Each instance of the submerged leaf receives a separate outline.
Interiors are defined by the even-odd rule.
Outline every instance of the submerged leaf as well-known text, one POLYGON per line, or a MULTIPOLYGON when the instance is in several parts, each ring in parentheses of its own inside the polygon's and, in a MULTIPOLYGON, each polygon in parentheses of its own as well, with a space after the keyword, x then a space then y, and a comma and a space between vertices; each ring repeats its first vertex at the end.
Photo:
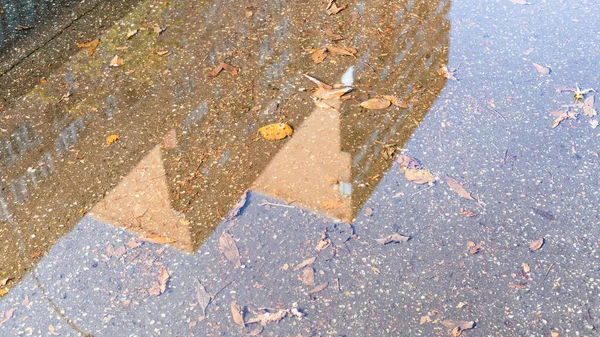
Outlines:
POLYGON ((536 251, 540 249, 543 245, 545 241, 544 238, 540 238, 536 240, 532 242, 531 241, 530 247, 530 251, 536 251))
POLYGON ((381 245, 385 245, 389 243, 394 243, 405 242, 409 240, 411 236, 404 236, 397 233, 394 233, 383 238, 377 239, 375 239, 376 243, 381 245))
POLYGON ((325 282, 323 283, 318 285, 309 291, 307 293, 310 295, 318 293, 322 291, 328 287, 329 282, 325 282))
POLYGON ((235 324, 241 325, 243 328, 246 325, 244 321, 242 308, 235 302, 231 302, 230 308, 231 308, 232 317, 235 324))
POLYGON ((302 283, 306 285, 310 285, 314 283, 315 279, 314 269, 311 267, 305 267, 302 271, 302 273, 300 277, 299 278, 302 282, 302 283))
POLYGON ((583 110, 584 115, 590 117, 594 117, 597 113, 594 107, 595 96, 591 96, 587 97, 584 101, 583 110))
POLYGON ((461 197, 467 199, 471 200, 475 201, 474 200, 469 192, 465 190, 465 189, 459 181, 449 176, 446 176, 446 181, 449 187, 456 193, 461 197))
POLYGON ((270 311, 260 314, 255 317, 252 318, 247 321, 248 324, 255 323, 259 323, 263 326, 265 326, 271 323, 277 322, 281 320, 285 317, 292 314, 287 310, 279 310, 277 311, 270 311))
POLYGON ((245 191, 238 201, 233 207, 232 209, 226 217, 226 220, 232 220, 240 214, 241 209, 245 206, 247 198, 248 191, 245 191))
POLYGON ((408 180, 417 184, 421 184, 432 183, 436 181, 436 177, 427 170, 423 169, 412 169, 409 168, 405 169, 405 176, 408 180))
POLYGON ((223 232, 219 239, 219 250, 228 260, 234 264, 235 268, 241 267, 241 263, 239 251, 235 242, 230 234, 226 232, 223 232))
POLYGON ((196 280, 196 296, 199 306, 202 311, 202 315, 206 317, 206 309, 210 303, 212 299, 212 298, 205 288, 200 282, 199 280, 196 280))

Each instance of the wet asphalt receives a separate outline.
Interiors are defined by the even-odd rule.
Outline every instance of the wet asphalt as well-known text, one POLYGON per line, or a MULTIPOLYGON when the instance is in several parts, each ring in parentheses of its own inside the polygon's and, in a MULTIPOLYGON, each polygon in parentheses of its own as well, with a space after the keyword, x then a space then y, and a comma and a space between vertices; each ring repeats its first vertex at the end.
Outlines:
MULTIPOLYGON (((537 1, 524 5, 505 0, 401 3, 388 8, 380 1, 349 2, 346 10, 329 17, 318 3, 290 5, 275 1, 239 5, 217 2, 194 8, 226 33, 234 25, 226 11, 264 20, 280 18, 272 33, 266 25, 258 59, 247 59, 232 52, 225 60, 240 67, 241 82, 245 72, 264 75, 256 86, 231 86, 232 76, 224 73, 201 89, 192 81, 175 81, 175 98, 164 99, 183 108, 164 110, 165 119, 136 119, 134 114, 161 106, 112 93, 117 103, 106 101, 107 87, 97 96, 82 87, 105 82, 84 79, 94 64, 72 71, 76 80, 68 111, 102 98, 101 112, 115 110, 115 122, 138 125, 148 136, 120 129, 124 147, 101 147, 112 123, 92 114, 85 118, 70 155, 55 160, 57 176, 71 164, 73 172, 96 171, 94 175, 72 172, 70 186, 65 176, 30 193, 31 201, 12 204, 15 216, 3 222, 4 255, 14 257, 14 278, 0 304, 0 312, 15 311, 0 327, 2 335, 181 336, 446 336, 454 333, 443 322, 450 320, 475 322, 474 328, 459 332, 466 336, 595 336, 600 323, 599 298, 600 259, 599 201, 600 131, 591 125, 599 116, 586 117, 571 93, 556 91, 561 86, 597 87, 600 68, 598 5, 593 2, 537 1), (295 77, 299 69, 334 83, 350 64, 356 67, 355 93, 340 108, 341 151, 350 153, 353 198, 351 223, 332 219, 327 213, 300 206, 299 200, 282 200, 253 190, 233 220, 222 219, 285 143, 250 142, 257 127, 272 121, 288 121, 298 130, 311 113, 313 102, 298 89, 313 86, 295 77), (157 143, 162 146, 167 188, 176 214, 191 222, 193 253, 146 241, 130 226, 108 223, 83 214, 124 178, 157 143), (323 19, 319 23, 355 38, 343 42, 358 48, 357 58, 333 58, 318 66, 302 48, 321 40, 294 40, 305 17, 323 19), (438 179, 434 184, 418 185, 406 179, 398 163, 382 155, 383 144, 396 148, 393 155, 411 155, 438 179), (411 102, 410 110, 367 110, 356 107, 362 100, 391 91, 411 102), (262 327, 257 323, 235 324, 230 303, 238 303, 246 322, 267 310, 272 313, 297 308, 302 317, 291 315, 262 327), (238 268, 219 251, 219 238, 226 232, 232 236, 241 258, 238 268), (198 304, 197 280, 213 295, 204 315, 198 304), (474 200, 463 199, 446 183, 446 175, 459 180, 474 200), (164 291, 157 296, 151 290, 163 266, 170 273, 164 291), (100 167, 111 167, 110 183, 91 185, 100 167), (72 212, 43 206, 43 195, 53 195, 72 212), (375 240, 396 233, 411 237, 408 241, 378 245, 375 240), (556 112, 569 109, 578 113, 577 119, 566 119, 553 129, 556 112), (455 69, 458 81, 442 79, 437 69, 445 64, 455 69), (169 148, 162 137, 173 126, 180 144, 169 148), (312 268, 314 281, 302 282, 303 269, 312 268), (78 191, 79 186, 94 186, 93 197, 78 191), (294 266, 315 256, 315 262, 296 271, 294 266), (550 68, 549 74, 541 74, 531 62, 550 68), (421 26, 406 42, 403 32, 421 26), (94 162, 108 148, 116 153, 94 162), (543 245, 532 251, 531 243, 542 238, 543 245), (350 25, 355 11, 364 20, 350 25), (247 148, 225 138, 239 137, 247 148), (286 57, 284 42, 294 41, 286 57), (275 102, 276 112, 268 113, 269 102, 275 102), (317 285, 327 285, 323 290, 309 294, 317 285), (265 57, 274 44, 276 57, 265 57), (79 163, 77 149, 88 163, 79 163), (232 118, 244 105, 249 110, 232 118), (386 53, 384 42, 390 45, 391 58, 386 53), (403 59, 411 62, 395 70, 403 59), (395 25, 385 13, 394 13, 395 25)), ((161 90, 169 87, 141 61, 131 70, 148 76, 142 85, 120 78, 114 88, 132 88, 133 97, 155 92, 149 83, 156 80, 161 90)), ((199 62, 208 72, 236 41, 224 39, 224 51, 166 63, 170 72, 189 63, 190 74, 199 62)), ((42 122, 32 124, 43 134, 40 147, 66 124, 77 128, 76 116, 55 112, 55 129, 44 129, 42 122)), ((144 2, 114 28, 121 35, 150 7, 144 2)), ((169 22, 163 37, 178 26, 193 20, 195 11, 169 22)), ((1 113, 25 119, 23 108, 9 103, 1 113)), ((161 11, 163 18, 190 5, 182 0, 161 11)), ((17 164, 5 169, 3 184, 17 176, 17 164)), ((106 62, 97 66, 106 67, 113 50, 98 50, 106 62)), ((41 92, 60 97, 66 90, 50 90, 41 92)), ((5 201, 16 198, 5 187, 5 201)), ((163 64, 149 57, 152 68, 163 64)))

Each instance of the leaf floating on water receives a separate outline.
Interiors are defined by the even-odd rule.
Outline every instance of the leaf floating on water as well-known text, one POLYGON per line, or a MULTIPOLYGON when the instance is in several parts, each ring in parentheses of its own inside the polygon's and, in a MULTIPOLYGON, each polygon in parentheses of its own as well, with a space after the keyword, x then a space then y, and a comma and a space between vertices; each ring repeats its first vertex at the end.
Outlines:
POLYGON ((308 290, 307 294, 312 295, 318 293, 322 291, 328 287, 329 282, 325 282, 323 283, 318 285, 309 291, 308 290))
POLYGON ((550 221, 555 221, 557 220, 555 216, 551 213, 547 211, 540 209, 531 207, 533 208, 530 209, 532 209, 534 213, 550 221))
POLYGON ((449 176, 446 176, 446 181, 451 190, 452 190, 460 196, 460 197, 474 201, 470 193, 466 191, 466 190, 459 181, 449 176))
POLYGON ((297 271, 305 267, 310 265, 315 262, 316 258, 317 257, 312 257, 303 261, 297 265, 292 269, 295 271, 297 271))
POLYGON ((219 239, 219 250, 228 260, 234 264, 235 268, 241 267, 241 263, 239 251, 235 242, 230 234, 226 232, 223 232, 219 239))
POLYGON ((375 239, 376 243, 380 245, 385 245, 389 243, 394 243, 405 242, 409 240, 411 236, 404 236, 397 233, 394 233, 383 238, 377 239, 375 239))
POLYGON ((100 43, 100 39, 94 39, 94 40, 82 43, 77 44, 77 47, 80 48, 87 48, 87 51, 89 56, 93 56, 97 47, 100 43))
POLYGON ((360 106, 361 106, 367 109, 373 110, 380 109, 384 109, 390 106, 391 102, 387 99, 383 98, 373 98, 361 103, 360 106))
POLYGON ((205 318, 206 314, 206 310, 212 299, 212 298, 205 288, 200 282, 199 280, 196 280, 196 296, 199 306, 202 311, 202 314, 205 318))
POLYGON ((280 140, 292 135, 294 130, 288 124, 284 123, 276 123, 270 124, 262 127, 258 130, 265 140, 280 140))
POLYGON ((525 0, 508 0, 511 2, 515 4, 524 5, 530 5, 530 3, 525 0))
POLYGON ((532 242, 531 241, 530 247, 530 251, 536 251, 540 249, 543 245, 545 241, 544 238, 540 238, 536 240, 532 242))
POLYGON ((119 55, 115 55, 111 60, 109 64, 111 68, 112 67, 119 67, 123 66, 124 63, 123 58, 122 59, 119 55))
POLYGON ((421 184, 432 183, 436 181, 436 177, 427 170, 423 169, 413 169, 407 168, 405 171, 405 176, 408 180, 417 184, 421 184))
POLYGON ((311 56, 312 59, 315 64, 319 64, 323 62, 328 56, 328 51, 327 47, 321 47, 323 48, 319 48, 314 51, 311 56))
POLYGON ((244 321, 242 308, 235 302, 231 302, 231 306, 230 304, 231 309, 232 317, 235 324, 240 325, 243 327, 246 325, 244 321))
POLYGON ((551 70, 550 68, 543 66, 534 62, 532 62, 532 64, 537 71, 542 74, 546 74, 544 75, 550 74, 551 70))
POLYGON ((583 111, 584 115, 590 117, 597 115, 597 113, 594 107, 595 96, 589 96, 584 100, 583 111))
POLYGON ((226 220, 232 220, 239 215, 241 210, 245 205, 246 204, 248 191, 245 191, 236 204, 234 205, 232 209, 226 217, 226 220))
POLYGON ((116 134, 114 134, 107 137, 105 142, 107 146, 109 146, 115 142, 120 139, 120 136, 116 134))
POLYGON ((475 325, 475 321, 459 321, 449 320, 445 320, 440 323, 445 327, 452 330, 452 335, 455 336, 460 336, 462 332, 462 331, 466 330, 473 329, 475 325))

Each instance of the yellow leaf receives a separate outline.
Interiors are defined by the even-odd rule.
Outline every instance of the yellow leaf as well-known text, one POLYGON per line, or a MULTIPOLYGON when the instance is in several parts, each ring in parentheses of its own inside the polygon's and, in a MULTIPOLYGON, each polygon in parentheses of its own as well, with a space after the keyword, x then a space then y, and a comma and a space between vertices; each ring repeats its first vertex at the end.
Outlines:
POLYGON ((361 103, 360 105, 365 108, 373 110, 378 109, 384 109, 390 106, 391 103, 390 100, 383 98, 373 98, 361 103))
POLYGON ((106 138, 106 145, 109 146, 113 143, 120 139, 120 136, 115 134, 111 135, 106 138))
POLYGON ((2 296, 8 293, 8 289, 4 288, 3 288, 1 289, 0 290, 0 296, 2 296))
POLYGON ((284 123, 276 123, 261 127, 258 131, 262 135, 264 139, 269 140, 279 140, 292 135, 293 134, 293 130, 288 124, 284 123))

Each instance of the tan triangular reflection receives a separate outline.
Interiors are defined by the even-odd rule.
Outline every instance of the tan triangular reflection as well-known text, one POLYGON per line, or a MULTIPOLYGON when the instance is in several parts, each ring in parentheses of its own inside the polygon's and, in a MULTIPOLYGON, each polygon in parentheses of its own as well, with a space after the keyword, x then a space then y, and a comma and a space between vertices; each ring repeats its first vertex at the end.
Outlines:
MULTIPOLYGON (((193 252, 192 238, 190 232, 189 222, 185 220, 184 216, 178 214, 172 209, 166 179, 166 173, 163 166, 161 151, 161 145, 157 145, 154 149, 135 166, 131 172, 90 211, 90 215, 98 220, 133 231, 154 242, 167 243, 183 251, 193 252)), ((170 145, 165 141, 166 146, 170 145)))
MULTIPOLYGON (((253 184, 252 189, 305 207, 345 221, 352 221, 351 194, 351 155, 341 151, 341 139, 340 118, 338 110, 327 108, 316 108, 308 118, 294 132, 292 137, 270 162, 267 167, 253 184)), ((339 110, 340 100, 331 100, 326 103, 339 110)))

